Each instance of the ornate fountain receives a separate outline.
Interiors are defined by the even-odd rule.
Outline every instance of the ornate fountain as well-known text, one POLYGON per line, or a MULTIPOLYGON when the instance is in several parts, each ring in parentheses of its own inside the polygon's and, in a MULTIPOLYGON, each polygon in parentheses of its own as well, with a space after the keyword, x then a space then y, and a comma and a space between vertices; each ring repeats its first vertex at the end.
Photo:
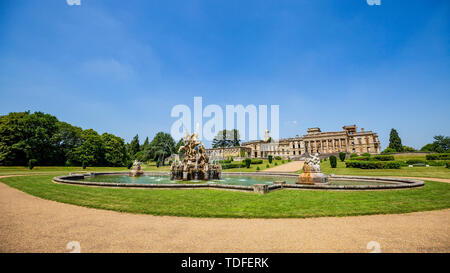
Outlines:
POLYGON ((204 146, 197 138, 198 138, 196 133, 188 135, 184 138, 184 144, 186 145, 180 147, 179 152, 184 151, 186 155, 182 161, 176 159, 171 165, 170 170, 170 180, 182 180, 186 181, 191 180, 206 180, 221 179, 221 175, 222 169, 220 164, 209 163, 209 158, 206 154, 204 146))
POLYGON ((313 155, 309 155, 306 159, 303 168, 303 173, 299 175, 297 184, 314 184, 318 183, 325 184, 323 183, 328 184, 328 176, 321 172, 319 155, 320 154, 316 153, 313 155))
POLYGON ((133 167, 129 174, 129 176, 135 177, 142 176, 144 173, 141 168, 141 163, 136 160, 135 160, 133 164, 133 167))

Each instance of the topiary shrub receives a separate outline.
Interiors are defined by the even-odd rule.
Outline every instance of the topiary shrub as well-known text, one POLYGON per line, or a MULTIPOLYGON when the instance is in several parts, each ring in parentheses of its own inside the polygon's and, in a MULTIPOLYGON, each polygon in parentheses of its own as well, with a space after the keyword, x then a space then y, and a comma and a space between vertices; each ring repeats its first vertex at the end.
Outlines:
POLYGON ((275 161, 274 166, 278 166, 278 163, 276 162, 275 161))
POLYGON ((336 168, 337 166, 337 160, 336 156, 332 155, 328 158, 330 159, 330 164, 331 168, 336 168))
POLYGON ((346 157, 346 153, 342 152, 339 153, 339 159, 342 161, 340 162, 344 162, 346 157))
POLYGON ((280 156, 276 156, 275 159, 276 160, 281 160, 281 157, 280 156))
POLYGON ((271 155, 269 155, 268 158, 269 163, 271 164, 273 160, 273 156, 271 155))
POLYGON ((270 165, 268 164, 267 163, 266 168, 270 168, 270 165))
POLYGON ((446 168, 450 168, 450 162, 446 162, 446 168))
POLYGON ((88 164, 86 163, 88 162, 84 161, 82 163, 82 169, 86 169, 88 164))
POLYGON ((30 159, 28 162, 28 168, 31 170, 34 168, 37 162, 37 160, 35 159, 30 159))
POLYGON ((256 171, 260 171, 260 167, 258 166, 257 165, 256 171))
POLYGON ((250 168, 250 166, 252 162, 253 161, 249 158, 246 158, 244 161, 244 163, 246 167, 246 168, 250 168))
POLYGON ((350 153, 350 158, 353 158, 358 157, 358 154, 354 153, 352 153, 351 155, 350 153))

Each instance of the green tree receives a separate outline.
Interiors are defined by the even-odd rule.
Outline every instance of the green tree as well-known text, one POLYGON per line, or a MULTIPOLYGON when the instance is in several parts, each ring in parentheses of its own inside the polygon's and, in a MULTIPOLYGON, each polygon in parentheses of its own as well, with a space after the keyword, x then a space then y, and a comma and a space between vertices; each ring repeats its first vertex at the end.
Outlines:
POLYGON ((151 153, 153 156, 154 160, 160 160, 162 165, 164 166, 164 160, 172 154, 175 153, 175 142, 170 134, 162 132, 158 132, 150 144, 151 153))
POLYGON ((111 166, 125 166, 127 161, 127 156, 125 144, 123 139, 111 134, 105 133, 101 136, 103 141, 104 149, 104 157, 106 165, 111 166))
POLYGON ((65 164, 70 166, 72 164, 71 160, 67 161, 70 157, 71 159, 71 154, 75 148, 79 147, 83 142, 82 135, 83 130, 79 127, 73 126, 65 122, 58 122, 58 131, 53 137, 54 141, 59 145, 56 155, 56 160, 58 165, 62 165, 65 164))
POLYGON ((212 147, 215 148, 235 147, 240 146, 240 135, 238 130, 236 129, 232 129, 234 130, 223 130, 219 132, 218 132, 217 136, 213 139, 212 143, 212 147))
POLYGON ((420 149, 420 151, 427 152, 433 152, 435 148, 433 144, 434 143, 430 143, 428 144, 427 144, 420 149))
POLYGON ((71 161, 81 164, 84 162, 89 166, 101 166, 105 164, 105 160, 104 158, 105 152, 105 148, 102 137, 98 133, 92 129, 82 131, 82 135, 83 143, 73 151, 71 161))
POLYGON ((271 164, 273 160, 273 156, 271 155, 269 155, 268 158, 269 163, 271 164))
POLYGON ((413 148, 409 146, 405 146, 405 144, 402 148, 403 152, 416 152, 416 149, 413 148))
POLYGON ((435 141, 433 143, 434 151, 438 153, 445 153, 449 151, 450 143, 450 137, 447 136, 447 137, 440 135, 434 137, 435 141))
POLYGON ((15 112, 8 115, 0 116, 0 165, 20 165, 24 166, 27 162, 27 157, 23 149, 14 145, 19 142, 24 138, 23 134, 22 123, 18 123, 25 115, 29 115, 29 112, 14 113, 15 112))
POLYGON ((141 144, 140 150, 142 151, 148 148, 149 148, 149 139, 147 136, 144 142, 142 146, 141 144))
POLYGON ((137 134, 132 140, 130 143, 130 153, 133 158, 140 150, 139 136, 137 134))
POLYGON ((428 152, 445 153, 449 151, 450 143, 450 137, 446 136, 438 135, 439 136, 434 136, 434 140, 435 140, 433 143, 427 144, 420 149, 422 151, 428 152))
POLYGON ((2 119, 3 128, 0 130, 1 139, 0 150, 0 161, 5 161, 6 165, 12 164, 16 165, 25 165, 29 159, 35 159, 40 165, 48 165, 55 164, 55 155, 58 144, 51 138, 58 131, 58 120, 53 116, 39 112, 32 113, 25 112, 23 113, 13 113, 2 119), (4 128, 10 126, 10 128, 4 128))
MULTIPOLYGON (((184 146, 184 140, 182 137, 177 143, 175 147, 175 153, 179 153, 179 150, 181 146, 184 146)), ((184 151, 181 151, 180 154, 180 156, 184 155, 184 151)))
POLYGON ((392 127, 390 134, 390 142, 388 148, 390 148, 396 151, 397 152, 401 152, 403 151, 403 147, 401 139, 399 136, 397 131, 393 128, 392 127))

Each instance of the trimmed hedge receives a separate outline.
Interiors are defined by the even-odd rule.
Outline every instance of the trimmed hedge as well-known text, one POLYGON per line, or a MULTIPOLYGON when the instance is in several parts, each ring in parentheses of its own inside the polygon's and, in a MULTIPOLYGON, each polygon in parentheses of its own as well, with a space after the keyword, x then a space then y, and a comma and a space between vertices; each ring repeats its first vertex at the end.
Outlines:
POLYGON ((425 164, 427 164, 431 166, 446 166, 446 164, 450 162, 450 161, 446 160, 448 161, 431 160, 427 160, 425 164))
POLYGON ((394 161, 395 159, 393 155, 377 155, 373 157, 374 160, 383 161, 394 161))
POLYGON ((426 160, 416 159, 409 159, 411 160, 407 160, 406 163, 406 164, 410 165, 417 164, 421 163, 419 164, 426 164, 427 162, 426 160))
POLYGON ((450 153, 438 153, 434 154, 430 154, 426 155, 426 159, 429 160, 445 160, 450 159, 450 153))
POLYGON ((275 160, 280 160, 283 159, 279 156, 275 156, 275 160))
POLYGON ((252 159, 251 162, 251 164, 262 164, 263 162, 263 160, 261 159, 252 159))
POLYGON ((402 165, 402 163, 397 161, 347 161, 346 163, 346 167, 349 168, 372 169, 400 169, 402 165))
POLYGON ((219 163, 222 164, 227 164, 232 163, 232 160, 228 159, 229 160, 219 160, 219 163))
POLYGON ((372 159, 371 158, 366 156, 361 156, 357 157, 353 157, 352 160, 364 161, 368 161, 372 159))
POLYGON ((227 169, 238 168, 242 168, 246 167, 245 164, 244 164, 240 162, 238 162, 234 163, 222 164, 222 169, 227 169))

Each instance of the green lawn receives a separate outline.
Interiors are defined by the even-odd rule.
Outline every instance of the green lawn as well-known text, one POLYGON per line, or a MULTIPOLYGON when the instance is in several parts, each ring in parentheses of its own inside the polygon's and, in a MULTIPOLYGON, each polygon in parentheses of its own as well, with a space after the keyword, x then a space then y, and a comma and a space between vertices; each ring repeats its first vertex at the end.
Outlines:
POLYGON ((58 171, 51 175, 35 175, 31 176, 2 178, 1 182, 25 192, 42 198, 75 205, 126 212, 159 215, 188 216, 195 217, 229 217, 262 218, 307 217, 360 215, 400 213, 450 208, 450 184, 435 182, 426 182, 425 187, 405 190, 377 191, 356 191, 352 192, 299 190, 281 190, 262 195, 251 193, 209 189, 193 190, 161 190, 106 188, 56 184, 51 181, 58 171))
MULTIPOLYGON (((71 172, 92 171, 126 171, 126 168, 99 167, 89 167, 84 170, 79 167, 36 167, 32 170, 22 167, 0 167, 0 175, 24 174, 30 176, 2 178, 0 181, 12 187, 42 198, 81 206, 135 213, 200 217, 230 217, 263 218, 338 216, 399 213, 450 208, 450 184, 444 183, 427 181, 425 187, 412 189, 383 191, 345 191, 280 190, 264 195, 250 193, 209 189, 193 190, 173 190, 121 189, 92 187, 56 184, 51 181, 53 177, 71 172)), ((450 178, 450 170, 443 167, 427 167, 404 168, 397 170, 368 170, 345 168, 345 163, 339 161, 336 169, 330 168, 329 160, 321 163, 323 172, 346 175, 434 177, 443 178, 450 178)), ((147 171, 168 171, 168 166, 157 168, 154 163, 143 167, 147 171)), ((268 162, 264 160, 264 164, 252 165, 250 169, 240 168, 241 172, 256 171, 257 165, 263 170, 268 162)), ((225 170, 235 172, 240 169, 225 170)))
POLYGON ((433 167, 415 167, 411 168, 407 167, 403 167, 400 169, 370 169, 346 168, 345 163, 338 160, 338 164, 336 169, 331 168, 329 160, 328 160, 321 163, 321 168, 324 173, 328 174, 332 173, 338 175, 351 175, 374 176, 395 176, 414 177, 445 178, 450 179, 450 169, 443 167, 445 166, 433 167))

